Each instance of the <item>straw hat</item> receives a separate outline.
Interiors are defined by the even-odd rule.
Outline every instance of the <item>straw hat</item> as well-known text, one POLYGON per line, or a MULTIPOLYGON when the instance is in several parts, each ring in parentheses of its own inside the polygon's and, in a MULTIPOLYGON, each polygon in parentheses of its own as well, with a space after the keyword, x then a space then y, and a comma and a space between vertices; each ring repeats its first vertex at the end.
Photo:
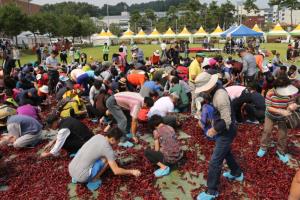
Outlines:
POLYGON ((289 96, 294 95, 298 93, 298 88, 296 88, 296 87, 292 85, 288 85, 287 87, 277 87, 276 89, 276 93, 281 96, 289 96))
POLYGON ((47 85, 43 85, 43 86, 39 88, 39 91, 45 94, 48 94, 49 92, 48 86, 47 85))
POLYGON ((160 56, 160 51, 158 50, 157 49, 154 53, 155 56, 160 56))
POLYGON ((196 77, 195 82, 196 86, 195 93, 197 94, 202 92, 207 91, 214 87, 216 84, 218 80, 218 74, 214 74, 212 75, 206 72, 202 72, 196 77))
MULTIPOLYGON (((0 120, 5 119, 5 118, 16 114, 16 110, 6 105, 2 105, 1 107, 0 105, 0 120)), ((0 126, 6 126, 6 123, 2 121, 0 122, 0 126)))

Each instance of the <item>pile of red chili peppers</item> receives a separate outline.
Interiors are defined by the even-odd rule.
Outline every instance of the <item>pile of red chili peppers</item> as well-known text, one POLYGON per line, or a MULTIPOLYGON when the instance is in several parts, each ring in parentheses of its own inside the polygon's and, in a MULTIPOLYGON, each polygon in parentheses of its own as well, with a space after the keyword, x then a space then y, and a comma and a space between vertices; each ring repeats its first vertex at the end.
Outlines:
MULTIPOLYGON (((256 155, 259 145, 260 136, 262 131, 262 126, 254 125, 240 125, 238 129, 238 134, 232 146, 233 153, 241 166, 245 175, 245 179, 243 183, 230 182, 221 177, 220 194, 219 199, 229 200, 240 199, 287 199, 291 182, 297 170, 281 163, 275 156, 275 148, 271 148, 267 156, 259 159, 256 155)), ((0 192, 0 199, 69 199, 70 195, 68 189, 71 179, 68 173, 68 165, 70 160, 67 156, 63 156, 53 159, 40 159, 37 153, 45 144, 44 143, 33 149, 22 150, 18 150, 8 147, 1 149, 2 154, 7 158, 13 154, 17 156, 8 161, 7 171, 5 173, 6 179, 0 179, 0 184, 10 186, 7 191, 0 192)), ((131 157, 130 161, 121 163, 124 168, 136 168, 141 170, 142 174, 139 178, 134 178, 130 176, 115 176, 110 170, 102 178, 102 185, 98 192, 98 199, 104 200, 109 199, 133 199, 136 197, 147 200, 155 200, 164 199, 158 187, 155 183, 156 179, 153 174, 154 168, 147 160, 144 155, 144 150, 149 145, 145 142, 141 141, 143 149, 127 149, 121 153, 120 157, 131 157)), ((182 122, 182 130, 192 138, 180 141, 189 147, 185 153, 186 161, 178 167, 179 173, 189 172, 196 176, 203 172, 206 179, 210 157, 215 143, 206 139, 197 124, 196 119, 190 118, 182 122)), ((88 199, 94 195, 82 185, 76 185, 76 195, 81 199, 88 199)), ((195 200, 199 192, 205 190, 205 186, 204 185, 192 191, 182 191, 185 193, 191 193, 195 200)), ((290 132, 290 143, 295 142, 299 143, 298 130, 290 132)), ((300 157, 299 150, 294 146, 290 147, 294 158, 299 161, 300 157)), ((87 120, 83 120, 89 127, 96 128, 93 124, 87 120)), ((140 132, 150 132, 144 126, 140 132)), ((295 166, 299 166, 296 160, 295 166)))

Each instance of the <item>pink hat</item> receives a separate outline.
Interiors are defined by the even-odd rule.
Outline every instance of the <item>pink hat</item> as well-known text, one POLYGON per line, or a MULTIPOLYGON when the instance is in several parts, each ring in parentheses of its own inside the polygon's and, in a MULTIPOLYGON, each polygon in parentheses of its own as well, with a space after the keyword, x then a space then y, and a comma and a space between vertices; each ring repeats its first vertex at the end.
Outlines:
POLYGON ((217 62, 215 59, 211 58, 212 59, 208 59, 210 60, 208 61, 210 66, 214 66, 217 62))

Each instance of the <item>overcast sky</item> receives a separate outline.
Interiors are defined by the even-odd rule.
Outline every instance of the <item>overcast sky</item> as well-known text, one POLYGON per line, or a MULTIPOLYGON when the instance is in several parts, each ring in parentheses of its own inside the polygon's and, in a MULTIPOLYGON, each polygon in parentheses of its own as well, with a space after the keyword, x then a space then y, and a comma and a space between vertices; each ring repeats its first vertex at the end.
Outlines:
MULTIPOLYGON (((145 2, 149 2, 153 0, 150 0, 113 0, 72 0, 72 1, 79 2, 85 2, 96 5, 100 7, 104 4, 114 5, 120 2, 125 2, 128 4, 145 2)), ((69 1, 71 0, 33 0, 32 3, 40 4, 42 5, 48 3, 55 3, 67 1, 69 1)), ((267 0, 257 0, 257 5, 260 7, 268 7, 267 2, 267 0)), ((217 0, 217 2, 224 2, 227 0, 217 0)), ((203 2, 207 2, 208 1, 202 0, 199 1, 203 2)), ((238 0, 232 0, 235 2, 238 0)), ((211 0, 207 0, 209 1, 211 0)))

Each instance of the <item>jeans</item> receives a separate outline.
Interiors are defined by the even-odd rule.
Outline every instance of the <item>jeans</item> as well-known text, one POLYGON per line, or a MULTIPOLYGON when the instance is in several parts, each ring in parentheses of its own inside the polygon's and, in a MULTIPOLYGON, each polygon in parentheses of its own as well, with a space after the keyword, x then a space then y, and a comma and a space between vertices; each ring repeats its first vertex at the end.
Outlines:
MULTIPOLYGON (((127 119, 124 113, 121 108, 117 103, 114 96, 110 96, 107 100, 106 102, 106 106, 116 121, 117 123, 118 128, 122 131, 124 135, 128 132, 126 132, 127 124, 127 119)), ((120 140, 123 141, 125 140, 120 140)))
POLYGON ((241 170, 239 166, 235 160, 234 157, 231 152, 231 144, 233 140, 236 135, 236 127, 233 125, 231 125, 228 131, 223 132, 225 133, 220 133, 216 138, 216 142, 214 150, 209 164, 208 179, 207 178, 208 193, 212 194, 216 194, 217 192, 220 181, 220 177, 223 163, 224 159, 225 159, 229 168, 231 172, 231 175, 236 176, 240 176, 241 172, 241 170))

